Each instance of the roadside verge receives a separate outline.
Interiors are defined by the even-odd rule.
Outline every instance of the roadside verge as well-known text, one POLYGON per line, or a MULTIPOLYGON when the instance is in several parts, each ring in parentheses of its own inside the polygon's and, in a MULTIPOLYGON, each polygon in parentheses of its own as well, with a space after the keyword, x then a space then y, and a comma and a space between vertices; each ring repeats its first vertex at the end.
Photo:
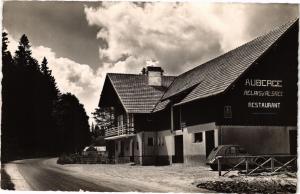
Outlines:
POLYGON ((31 188, 27 182, 26 182, 24 178, 20 173, 17 166, 13 161, 12 163, 8 163, 4 165, 4 169, 6 172, 10 177, 11 181, 14 185, 14 189, 18 191, 30 191, 31 189, 31 188))

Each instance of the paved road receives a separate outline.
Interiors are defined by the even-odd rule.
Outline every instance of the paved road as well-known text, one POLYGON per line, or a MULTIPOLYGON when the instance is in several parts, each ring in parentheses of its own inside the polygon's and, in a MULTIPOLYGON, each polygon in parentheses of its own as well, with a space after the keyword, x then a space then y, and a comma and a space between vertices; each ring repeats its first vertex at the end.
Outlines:
POLYGON ((43 163, 44 159, 31 159, 29 160, 23 160, 22 162, 18 162, 17 165, 20 173, 22 174, 26 181, 30 186, 32 190, 41 191, 76 191, 83 190, 88 191, 109 192, 117 191, 105 186, 98 182, 89 181, 84 179, 77 176, 73 176, 70 172, 59 169, 52 166, 48 166, 43 163))

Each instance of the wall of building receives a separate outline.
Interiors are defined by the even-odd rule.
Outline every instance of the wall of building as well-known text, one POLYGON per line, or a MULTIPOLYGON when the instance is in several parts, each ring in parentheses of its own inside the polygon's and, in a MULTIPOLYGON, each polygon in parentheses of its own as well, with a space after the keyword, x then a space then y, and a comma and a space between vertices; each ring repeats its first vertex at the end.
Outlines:
POLYGON ((134 147, 134 162, 137 164, 142 164, 142 157, 141 159, 142 153, 142 133, 144 132, 140 132, 138 133, 137 133, 135 137, 133 139, 133 144, 132 144, 134 147))
POLYGON ((289 130, 296 130, 296 127, 290 127, 268 126, 220 126, 220 132, 221 136, 220 140, 221 144, 235 144, 244 146, 247 151, 252 154, 290 154, 289 135, 289 130))
POLYGON ((218 130, 215 124, 216 123, 204 123, 206 124, 201 124, 185 127, 183 130, 184 153, 184 162, 185 164, 190 165, 205 164, 206 160, 206 132, 209 131, 213 130, 214 132, 214 147, 218 147, 218 130), (202 141, 200 142, 196 142, 194 141, 195 137, 194 138, 195 133, 202 133, 202 141))
POLYGON ((219 107, 221 104, 222 100, 220 96, 213 96, 182 105, 181 106, 181 114, 180 112, 181 125, 187 126, 195 126, 199 124, 207 123, 216 122, 219 112, 219 107))
POLYGON ((175 147, 174 136, 179 135, 183 135, 183 149, 184 165, 192 165, 205 164, 206 158, 206 141, 205 137, 206 135, 206 131, 214 130, 214 143, 215 141, 214 147, 218 146, 218 130, 215 123, 207 123, 205 124, 201 124, 185 127, 181 130, 177 130, 172 133, 171 130, 166 130, 157 132, 157 164, 161 165, 168 164, 172 164, 172 158, 175 154, 175 147), (202 133, 203 141, 201 142, 194 142, 194 134, 200 132, 202 133))
POLYGON ((297 102, 298 62, 298 28, 292 28, 273 46, 248 69, 227 91, 222 97, 223 104, 222 104, 217 112, 220 113, 218 124, 223 125, 268 126, 297 126, 297 102))
POLYGON ((131 150, 130 151, 131 145, 132 138, 121 138, 123 139, 119 139, 115 140, 115 162, 118 163, 125 163, 130 162, 131 150), (123 141, 123 145, 122 147, 122 143, 123 141))
POLYGON ((156 163, 156 151, 157 153, 156 145, 157 133, 154 131, 146 131, 142 132, 142 165, 152 165, 156 163), (151 145, 150 142, 150 141, 152 141, 151 145), (151 139, 153 140, 150 140, 151 139))
POLYGON ((167 165, 172 163, 172 157, 174 154, 174 135, 172 134, 170 129, 168 130, 166 130, 157 132, 157 165, 167 165))

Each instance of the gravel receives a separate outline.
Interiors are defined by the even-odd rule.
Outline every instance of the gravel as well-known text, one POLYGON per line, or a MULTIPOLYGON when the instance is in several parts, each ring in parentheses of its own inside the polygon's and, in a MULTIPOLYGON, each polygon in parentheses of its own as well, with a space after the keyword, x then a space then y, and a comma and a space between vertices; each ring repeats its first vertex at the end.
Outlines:
POLYGON ((237 176, 233 175, 229 177, 222 177, 218 180, 212 180, 206 181, 204 180, 194 183, 198 188, 202 188, 217 192, 236 193, 254 193, 252 192, 259 193, 276 193, 280 192, 285 193, 289 192, 290 193, 296 193, 297 182, 296 173, 285 173, 279 174, 274 175, 264 174, 254 176, 237 176))

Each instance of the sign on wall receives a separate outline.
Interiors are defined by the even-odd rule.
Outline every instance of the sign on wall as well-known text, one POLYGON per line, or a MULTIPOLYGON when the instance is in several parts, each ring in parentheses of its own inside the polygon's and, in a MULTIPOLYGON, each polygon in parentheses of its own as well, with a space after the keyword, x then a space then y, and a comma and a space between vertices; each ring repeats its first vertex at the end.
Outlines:
POLYGON ((283 88, 283 81, 281 80, 269 79, 256 79, 248 78, 247 80, 246 78, 244 84, 245 88, 243 92, 243 96, 245 96, 249 97, 248 99, 247 106, 249 109, 253 109, 258 111, 261 110, 268 110, 268 112, 272 112, 272 110, 280 109, 281 107, 281 99, 284 95, 283 88))

